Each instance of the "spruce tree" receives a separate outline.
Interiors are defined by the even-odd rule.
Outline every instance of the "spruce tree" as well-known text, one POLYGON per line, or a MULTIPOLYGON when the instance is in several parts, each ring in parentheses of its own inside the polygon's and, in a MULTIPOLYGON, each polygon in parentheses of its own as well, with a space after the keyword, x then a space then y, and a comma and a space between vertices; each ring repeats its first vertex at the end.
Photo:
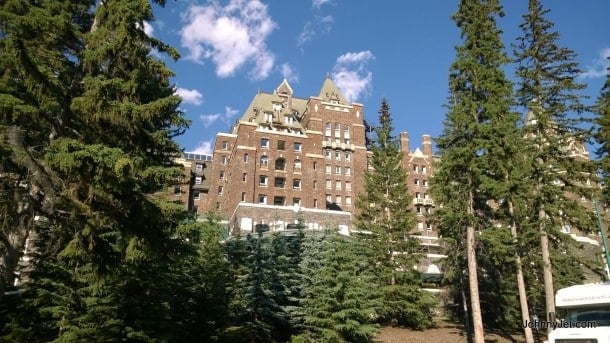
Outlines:
POLYGON ((377 267, 378 282, 381 286, 382 306, 379 319, 383 322, 392 322, 417 328, 424 328, 432 325, 432 319, 428 308, 434 304, 430 297, 420 289, 421 275, 412 268, 418 263, 419 257, 417 253, 418 241, 410 235, 410 231, 416 226, 413 212, 409 210, 412 198, 407 189, 407 174, 402 164, 402 156, 398 140, 392 134, 393 127, 389 106, 386 99, 382 99, 379 115, 379 124, 374 130, 376 138, 371 140, 372 154, 370 164, 373 170, 365 172, 365 192, 361 193, 356 204, 358 209, 357 226, 361 233, 360 237, 369 243, 369 247, 373 250, 374 263, 377 267))
POLYGON ((444 205, 437 211, 440 222, 440 233, 455 243, 465 241, 470 309, 475 342, 484 342, 484 332, 480 303, 475 232, 495 225, 488 201, 494 189, 505 182, 505 175, 489 168, 498 162, 511 158, 503 144, 515 144, 510 133, 515 131, 515 116, 510 113, 512 88, 502 69, 508 61, 501 38, 501 33, 496 24, 496 17, 504 15, 498 1, 462 0, 453 18, 460 30, 463 43, 456 48, 457 56, 450 69, 449 85, 450 95, 443 132, 436 142, 442 158, 438 164, 432 183, 435 200, 444 205))
POLYGON ((293 342, 371 342, 373 337, 378 331, 378 327, 373 321, 379 312, 380 302, 374 272, 367 256, 362 242, 341 235, 335 231, 324 232, 320 238, 314 234, 306 240, 303 258, 303 271, 309 276, 309 280, 304 284, 304 294, 300 316, 302 323, 302 332, 297 336, 293 338, 293 342))
POLYGON ((518 104, 529 112, 524 126, 526 138, 528 158, 531 162, 531 178, 534 182, 528 205, 531 210, 527 217, 531 225, 538 233, 540 250, 542 257, 541 265, 544 280, 545 312, 547 320, 552 320, 555 313, 553 273, 563 273, 552 267, 552 249, 565 245, 561 242, 565 236, 560 233, 562 226, 585 231, 595 225, 591 211, 586 208, 582 200, 591 201, 595 195, 593 188, 587 186, 595 175, 592 163, 587 159, 576 156, 585 149, 583 143, 586 138, 583 128, 581 115, 585 109, 580 92, 585 86, 575 80, 580 72, 574 51, 558 45, 559 33, 553 30, 553 23, 546 18, 549 11, 537 0, 529 0, 528 13, 523 16, 522 32, 514 52, 517 64, 516 74, 518 81, 517 94, 518 104))
MULTIPOLYGON (((604 187, 603 192, 604 192, 603 201, 606 206, 610 201, 610 188, 607 186, 610 181, 610 73, 608 73, 605 83, 601 89, 601 93, 596 102, 594 109, 597 115, 596 120, 597 128, 595 135, 596 140, 600 145, 597 152, 601 157, 599 162, 602 173, 604 187)), ((610 55, 606 58, 610 59, 610 55)))

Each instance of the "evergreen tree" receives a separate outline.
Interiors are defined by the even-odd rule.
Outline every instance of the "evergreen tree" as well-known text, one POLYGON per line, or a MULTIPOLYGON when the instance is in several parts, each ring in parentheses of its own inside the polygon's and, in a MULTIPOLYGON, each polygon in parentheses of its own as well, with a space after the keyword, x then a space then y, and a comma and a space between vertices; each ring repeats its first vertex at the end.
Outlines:
MULTIPOLYGON (((605 83, 602 88, 600 96, 598 98, 594 109, 597 115, 596 122, 598 126, 595 137, 600 146, 597 152, 601 157, 600 162, 600 168, 602 172, 604 188, 604 195, 603 200, 606 205, 610 202, 610 188, 606 185, 610 184, 610 73, 608 73, 605 83)), ((610 55, 606 58, 610 59, 610 55)))
MULTIPOLYGON (((277 302, 278 293, 283 293, 283 287, 278 277, 278 272, 269 248, 269 242, 260 231, 256 237, 247 236, 245 244, 240 243, 232 245, 229 249, 242 249, 248 252, 244 260, 245 264, 238 269, 239 273, 233 285, 233 299, 230 306, 231 322, 225 333, 224 340, 234 342, 272 342, 285 341, 289 323, 287 315, 283 308, 277 302)), ((242 252, 232 252, 233 256, 243 256, 242 252)))
MULTIPOLYGON (((516 118, 510 111, 512 88, 502 69, 508 61, 495 18, 504 14, 498 1, 462 0, 453 18, 461 32, 463 44, 457 47, 457 56, 450 69, 449 85, 450 95, 443 133, 436 141, 439 152, 443 157, 438 164, 432 183, 435 200, 444 205, 438 212, 440 233, 455 243, 464 241, 466 259, 460 257, 455 261, 463 261, 467 264, 470 307, 475 342, 484 342, 484 333, 480 302, 475 232, 494 226, 493 214, 488 202, 495 193, 495 189, 502 186, 506 181, 502 171, 489 170, 491 166, 496 166, 511 157, 503 144, 508 144, 509 148, 515 144, 513 133, 516 129, 516 118)), ((456 274, 461 276, 461 269, 456 274)), ((461 244, 454 247, 462 248, 461 244)))
POLYGON ((373 322, 379 310, 379 295, 375 278, 368 256, 364 254, 363 243, 340 235, 334 231, 324 233, 320 238, 314 234, 306 240, 302 262, 304 272, 309 276, 309 280, 305 283, 301 317, 303 325, 301 334, 293 338, 293 342, 371 342, 373 337, 378 331, 378 327, 373 322))
POLYGON ((421 275, 412 268, 418 263, 419 257, 416 252, 418 241, 410 236, 410 231, 416 226, 413 212, 408 210, 412 199, 407 188, 406 172, 402 164, 402 156, 397 139, 392 136, 392 120, 387 99, 382 99, 379 115, 379 126, 374 129, 376 139, 372 141, 372 155, 370 164, 374 170, 365 172, 365 192, 361 193, 356 203, 358 208, 357 223, 359 230, 364 233, 360 237, 369 243, 369 248, 373 249, 373 264, 377 266, 378 281, 381 286, 382 306, 379 319, 383 322, 392 322, 417 328, 424 328, 433 325, 429 307, 433 305, 432 298, 420 289, 421 275))
POLYGON ((552 267, 551 255, 553 247, 549 240, 560 246, 563 237, 559 232, 562 227, 570 227, 585 230, 594 226, 592 212, 584 207, 581 197, 591 200, 594 196, 593 188, 585 186, 595 175, 593 166, 589 160, 573 156, 583 151, 585 137, 580 114, 586 109, 581 101, 583 96, 578 93, 585 86, 575 81, 580 72, 576 60, 576 54, 571 50, 558 45, 559 33, 553 30, 553 23, 546 18, 549 10, 544 9, 539 0, 530 0, 527 14, 523 16, 523 22, 520 26, 523 32, 514 53, 518 64, 516 74, 518 78, 517 96, 519 105, 528 110, 528 116, 524 127, 528 143, 527 149, 531 167, 531 178, 534 182, 528 206, 531 210, 527 217, 538 233, 546 301, 545 307, 546 319, 551 320, 555 310, 553 273, 558 274, 563 272, 552 267))

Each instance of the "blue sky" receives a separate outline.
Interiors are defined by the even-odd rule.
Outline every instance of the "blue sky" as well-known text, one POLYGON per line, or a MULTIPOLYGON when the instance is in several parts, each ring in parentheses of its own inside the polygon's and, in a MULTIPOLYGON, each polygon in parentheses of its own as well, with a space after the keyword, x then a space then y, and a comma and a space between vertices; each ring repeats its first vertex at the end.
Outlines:
MULTIPOLYGON (((270 92, 286 77, 298 97, 317 95, 328 72, 349 100, 365 104, 365 119, 375 123, 382 96, 388 99, 396 131, 407 131, 411 138, 411 150, 420 145, 422 134, 440 135, 444 117, 449 67, 455 56, 454 47, 460 43, 460 32, 450 17, 457 7, 457 1, 437 0, 430 1, 314 0, 229 0, 223 1, 168 1, 165 8, 155 7, 156 21, 145 24, 146 32, 179 49, 182 58, 176 62, 166 59, 168 65, 175 73, 176 92, 184 99, 180 107, 192 122, 190 129, 176 140, 187 152, 208 153, 217 132, 228 132, 231 126, 242 114, 258 90, 270 92)), ((561 35, 560 44, 577 52, 582 74, 579 79, 588 86, 583 94, 590 96, 589 104, 598 96, 605 77, 607 62, 603 57, 610 55, 610 0, 547 1, 543 5, 551 10, 549 17, 561 35)), ((527 0, 502 1, 506 15, 498 20, 508 52, 521 32, 518 27, 527 8, 527 0)), ((510 78, 513 71, 509 68, 507 72, 510 78)))

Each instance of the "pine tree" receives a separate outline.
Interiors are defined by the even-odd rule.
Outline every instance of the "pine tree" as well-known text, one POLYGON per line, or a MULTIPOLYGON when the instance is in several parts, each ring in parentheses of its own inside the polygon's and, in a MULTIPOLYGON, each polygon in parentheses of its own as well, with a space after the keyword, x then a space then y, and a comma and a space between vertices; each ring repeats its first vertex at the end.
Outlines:
POLYGON ((503 144, 513 145, 511 132, 515 131, 516 122, 510 111, 512 88, 502 69, 508 62, 495 18, 504 14, 498 1, 462 0, 453 18, 461 32, 463 44, 457 47, 457 56, 451 67, 449 82, 450 95, 443 133, 437 140, 437 146, 442 157, 437 166, 432 185, 435 199, 444 206, 437 211, 441 222, 439 230, 444 237, 450 237, 453 242, 465 242, 471 316, 475 342, 484 342, 484 332, 480 304, 475 232, 494 225, 492 211, 487 202, 494 189, 505 182, 505 176, 488 168, 496 163, 510 158, 503 144))
POLYGON ((369 262, 369 257, 363 254, 364 249, 363 243, 343 236, 334 231, 324 232, 319 238, 314 234, 306 240, 302 262, 304 271, 309 279, 304 285, 304 294, 302 308, 300 313, 303 325, 301 334, 293 338, 293 342, 370 342, 372 338, 378 331, 378 326, 372 322, 379 311, 379 294, 377 290, 374 273, 369 262))
POLYGON ((424 328, 432 325, 429 307, 433 305, 432 299, 420 289, 421 275, 412 268, 418 263, 419 257, 416 252, 418 241, 410 236, 410 231, 416 226, 413 212, 408 210, 412 199, 408 191, 406 181, 407 174, 402 165, 402 156, 397 139, 392 136, 392 120, 387 99, 382 99, 379 115, 379 126, 374 129, 375 139, 371 141, 372 156, 370 164, 374 170, 365 172, 365 191, 357 200, 357 226, 362 233, 361 238, 369 243, 369 247, 373 249, 374 263, 377 267, 378 281, 381 285, 382 307, 379 320, 383 322, 392 322, 417 328, 424 328))
POLYGON ((594 225, 592 213, 583 206, 581 196, 591 201, 594 196, 593 188, 585 186, 595 174, 593 167, 589 160, 569 155, 575 152, 581 152, 585 138, 580 115, 586 109, 581 101, 583 96, 578 93, 585 85, 577 83, 576 78, 580 73, 574 52, 558 45, 559 33, 553 30, 553 23, 545 18, 550 10, 544 9, 539 0, 530 0, 527 14, 523 16, 524 20, 520 26, 523 32, 514 51, 518 65, 516 73, 518 80, 517 96, 519 105, 528 110, 528 117, 524 127, 528 143, 528 157, 531 162, 531 179, 535 181, 528 205, 532 212, 527 216, 532 222, 532 226, 538 230, 546 301, 546 319, 552 320, 555 313, 553 271, 551 257, 553 248, 549 241, 561 246, 562 236, 559 231, 563 226, 586 230, 594 225))

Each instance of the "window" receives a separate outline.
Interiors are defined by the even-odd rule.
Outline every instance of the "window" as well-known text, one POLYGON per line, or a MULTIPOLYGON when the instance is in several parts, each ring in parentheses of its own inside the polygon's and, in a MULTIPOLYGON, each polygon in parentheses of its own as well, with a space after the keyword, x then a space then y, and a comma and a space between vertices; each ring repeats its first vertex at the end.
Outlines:
POLYGON ((285 149, 285 141, 281 140, 278 140, 277 145, 277 150, 282 151, 286 150, 285 149))
POLYGON ((301 152, 301 147, 302 147, 301 143, 297 142, 296 141, 293 145, 295 153, 296 152, 301 152))
POLYGON ((203 164, 199 163, 197 163, 196 166, 196 171, 200 172, 203 171, 203 164))
POLYGON ((423 180, 423 187, 428 187, 429 185, 428 180, 423 180))
POLYGON ((344 138, 349 138, 350 136, 350 127, 346 125, 344 125, 343 130, 344 130, 343 134, 344 138))
POLYGON ((330 194, 326 194, 326 202, 328 203, 332 203, 332 196, 330 194))
POLYGON ((301 206, 301 199, 299 198, 293 198, 293 206, 301 206))
POLYGON ((246 200, 246 192, 242 192, 241 195, 241 202, 245 202, 246 200))
POLYGON ((345 160, 346 162, 350 162, 351 158, 351 153, 347 152, 345 154, 345 160))
POLYGON ((325 157, 326 159, 330 159, 331 157, 331 150, 327 149, 324 151, 325 157))
POLYGON ((415 179, 414 181, 414 185, 417 186, 419 186, 420 182, 419 184, 419 179, 415 179))
POLYGON ((419 169, 418 165, 413 165, 413 170, 415 173, 419 173, 419 169))
POLYGON ((342 197, 340 195, 336 195, 336 204, 341 204, 342 202, 342 197))
POLYGON ((262 156, 260 159, 260 167, 263 168, 268 168, 268 157, 266 156, 262 156))
POLYGON ((350 139, 349 138, 345 138, 344 141, 345 144, 350 144, 350 139))
POLYGON ((326 136, 330 136, 331 134, 331 124, 330 122, 326 122, 325 125, 325 134, 326 136))
POLYGON ((426 222, 426 230, 430 231, 431 229, 432 231, 432 225, 429 221, 427 224, 426 222))
POLYGON ((223 193, 223 186, 218 186, 218 195, 222 195, 223 193))
POLYGON ((326 182, 326 189, 332 189, 332 181, 329 179, 327 179, 326 182))
POLYGON ((351 189, 351 182, 347 181, 345 183, 345 190, 347 191, 351 191, 352 187, 351 189))
POLYGON ((198 191, 193 191, 193 199, 196 200, 200 200, 200 192, 198 191))
POLYGON ((202 183, 202 177, 200 176, 196 176, 195 179, 195 184, 198 185, 202 183))
POLYGON ((295 189, 299 189, 300 191, 301 187, 301 180, 299 179, 293 179, 293 188, 295 189))
POLYGON ((219 174, 219 178, 220 180, 224 180, 225 178, 225 171, 220 171, 219 174))
POLYGON ((422 207, 420 206, 416 206, 416 211, 417 215, 421 215, 423 214, 422 209, 422 207))
POLYGON ((318 200, 316 199, 314 199, 314 203, 313 207, 316 208, 318 208, 318 200))
POLYGON ((341 173, 341 166, 335 166, 335 174, 340 175, 341 173))
POLYGON ((342 182, 340 180, 336 180, 335 183, 335 189, 337 190, 341 190, 342 188, 342 182))
MULTIPOLYGON (((331 138, 330 135, 327 135, 324 137, 324 142, 331 142, 331 138)), ((330 134, 330 130, 329 133, 330 134)))
POLYGON ((425 174, 427 173, 427 167, 426 166, 422 166, 422 173, 425 174))
POLYGON ((342 160, 341 159, 341 152, 339 151, 335 151, 335 159, 338 161, 342 160))
POLYGON ((334 128, 335 128, 334 132, 335 130, 335 137, 340 137, 340 132, 341 124, 339 123, 335 123, 334 128))
POLYGON ((220 210, 221 206, 221 203, 220 202, 216 202, 216 206, 215 204, 216 210, 220 210))
POLYGON ((288 115, 284 117, 285 119, 285 123, 288 124, 292 124, 293 122, 293 117, 289 115, 288 115))
POLYGON ((263 194, 259 194, 258 199, 259 204, 267 204, 267 195, 263 194))
POLYGON ((274 186, 277 188, 285 188, 285 178, 283 177, 275 177, 274 182, 274 186))
POLYGON ((351 175, 351 168, 349 167, 345 167, 345 175, 349 175, 347 176, 351 175))
POLYGON ((286 162, 284 158, 279 158, 275 160, 275 170, 285 170, 285 166, 286 162))
POLYGON ((316 170, 317 168, 317 162, 313 162, 313 170, 316 170))
POLYGON ((274 205, 279 206, 284 206, 285 204, 285 198, 282 196, 275 196, 274 199, 274 205))
POLYGON ((267 186, 268 184, 268 177, 264 175, 260 175, 262 176, 259 176, 259 185, 262 186, 267 186))
POLYGON ((345 204, 348 205, 352 205, 352 198, 350 196, 346 196, 345 199, 345 204))
POLYGON ((249 156, 246 152, 243 156, 243 162, 246 163, 249 161, 249 156))
POLYGON ((228 150, 228 142, 226 141, 222 141, 222 150, 228 150))
POLYGON ((221 158, 221 163, 222 165, 226 165, 228 161, 228 157, 223 155, 221 158))
POLYGON ((300 172, 301 170, 301 161, 299 159, 295 159, 297 160, 294 160, 293 168, 295 172, 300 172))
POLYGON ((423 231, 424 225, 424 223, 423 222, 419 222, 418 225, 418 230, 423 231))
POLYGON ((243 173, 242 176, 242 181, 245 182, 247 181, 247 173, 243 173))
POLYGON ((180 195, 182 193, 181 186, 175 186, 174 189, 174 194, 176 195, 180 195))
POLYGON ((326 165, 325 168, 325 173, 327 174, 331 174, 332 170, 332 169, 331 165, 326 165))
POLYGON ((269 147, 269 140, 265 138, 264 138, 262 139, 261 140, 261 148, 268 149, 269 147))

